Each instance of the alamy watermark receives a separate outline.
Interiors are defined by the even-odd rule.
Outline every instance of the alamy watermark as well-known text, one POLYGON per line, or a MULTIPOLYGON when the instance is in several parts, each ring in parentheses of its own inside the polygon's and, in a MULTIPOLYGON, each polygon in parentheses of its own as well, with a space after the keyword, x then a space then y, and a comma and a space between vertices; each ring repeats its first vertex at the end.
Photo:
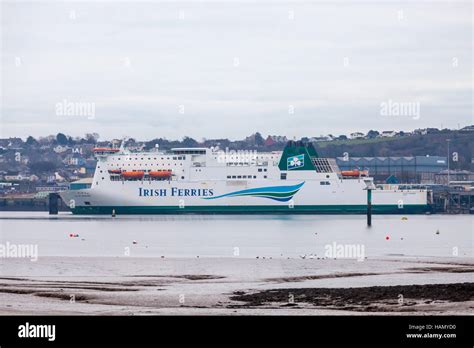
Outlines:
POLYGON ((362 244, 340 244, 333 242, 334 243, 325 245, 325 257, 329 258, 350 259, 357 259, 357 261, 364 261, 365 257, 365 246, 362 244))
POLYGON ((87 117, 87 119, 95 119, 95 103, 91 102, 82 102, 84 101, 79 102, 69 101, 65 99, 55 104, 55 111, 57 116, 70 116, 83 117, 87 117))
POLYGON ((0 243, 0 258, 30 258, 30 261, 34 262, 38 260, 38 245, 34 244, 17 244, 11 243, 7 241, 6 243, 0 243))
POLYGON ((216 150, 217 158, 218 163, 235 163, 242 164, 246 163, 247 164, 256 162, 257 156, 257 151, 253 150, 229 150, 229 147, 224 150, 216 150))
POLYGON ((380 114, 383 116, 396 116, 411 117, 415 120, 418 120, 420 117, 420 102, 398 102, 390 99, 387 101, 385 101, 380 104, 380 114))

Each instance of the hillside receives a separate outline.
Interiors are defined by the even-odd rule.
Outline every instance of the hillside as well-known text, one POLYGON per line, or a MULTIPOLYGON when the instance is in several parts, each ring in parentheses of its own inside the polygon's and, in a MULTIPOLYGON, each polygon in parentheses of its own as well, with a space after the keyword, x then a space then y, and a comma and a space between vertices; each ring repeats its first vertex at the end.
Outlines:
POLYGON ((430 155, 447 156, 447 143, 446 139, 450 139, 451 169, 474 169, 471 161, 474 150, 474 133, 463 133, 454 131, 422 135, 416 135, 401 137, 350 140, 342 141, 322 142, 314 143, 320 156, 325 157, 343 157, 345 152, 352 157, 400 156, 421 156, 430 155), (458 161, 455 160, 455 153, 458 153, 458 161))

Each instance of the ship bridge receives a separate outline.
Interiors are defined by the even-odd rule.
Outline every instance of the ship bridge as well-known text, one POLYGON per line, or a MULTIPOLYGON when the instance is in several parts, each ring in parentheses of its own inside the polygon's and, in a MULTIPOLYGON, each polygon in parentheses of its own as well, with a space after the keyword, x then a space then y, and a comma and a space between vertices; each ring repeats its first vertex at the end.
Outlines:
POLYGON ((198 155, 206 155, 207 148, 172 148, 171 150, 173 154, 181 155, 185 154, 198 155))

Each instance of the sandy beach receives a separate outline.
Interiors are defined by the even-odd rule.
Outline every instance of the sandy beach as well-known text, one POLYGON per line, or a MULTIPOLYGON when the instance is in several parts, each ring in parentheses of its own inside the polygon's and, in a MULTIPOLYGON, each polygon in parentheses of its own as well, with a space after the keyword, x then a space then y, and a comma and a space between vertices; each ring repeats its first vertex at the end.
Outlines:
POLYGON ((470 258, 455 257, 437 258, 394 257, 366 259, 362 261, 342 259, 261 258, 219 258, 203 257, 197 258, 69 257, 42 257, 37 261, 10 258, 1 260, 0 285, 0 314, 5 315, 186 315, 301 315, 406 314, 474 314, 474 261, 470 258))

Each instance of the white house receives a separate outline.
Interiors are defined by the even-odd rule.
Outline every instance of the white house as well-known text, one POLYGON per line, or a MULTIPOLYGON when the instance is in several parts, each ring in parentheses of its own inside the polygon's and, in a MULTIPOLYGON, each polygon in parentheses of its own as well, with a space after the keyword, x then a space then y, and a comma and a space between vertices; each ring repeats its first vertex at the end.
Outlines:
POLYGON ((363 139, 365 138, 365 134, 360 132, 355 132, 350 134, 350 139, 363 139))
POLYGON ((58 153, 63 153, 69 150, 69 147, 68 146, 58 145, 57 146, 53 148, 53 150, 54 152, 60 154, 58 153))

